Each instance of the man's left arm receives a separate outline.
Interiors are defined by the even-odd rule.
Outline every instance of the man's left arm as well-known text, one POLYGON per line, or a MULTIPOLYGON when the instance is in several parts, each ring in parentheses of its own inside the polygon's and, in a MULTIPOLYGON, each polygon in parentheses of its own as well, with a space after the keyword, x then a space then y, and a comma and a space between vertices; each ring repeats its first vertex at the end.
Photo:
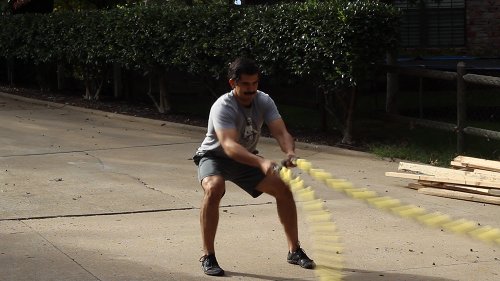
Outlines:
POLYGON ((268 127, 273 137, 277 140, 280 147, 282 151, 286 154, 287 158, 287 165, 294 166, 291 160, 296 157, 295 152, 295 142, 293 138, 288 131, 284 122, 283 119, 279 118, 272 121, 267 124, 268 127))

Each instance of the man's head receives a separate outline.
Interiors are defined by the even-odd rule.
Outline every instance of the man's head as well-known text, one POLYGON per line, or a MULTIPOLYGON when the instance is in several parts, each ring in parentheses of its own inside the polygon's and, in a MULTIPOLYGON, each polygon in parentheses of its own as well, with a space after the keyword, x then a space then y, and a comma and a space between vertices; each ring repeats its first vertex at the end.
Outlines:
POLYGON ((229 83, 234 92, 234 94, 238 101, 245 106, 249 106, 254 98, 258 88, 259 76, 259 69, 255 62, 249 59, 245 58, 239 58, 230 64, 228 73, 229 83))
POLYGON ((257 74, 258 76, 260 73, 259 68, 253 60, 243 57, 239 57, 230 64, 228 72, 228 79, 237 81, 240 80, 242 74, 251 75, 257 74))

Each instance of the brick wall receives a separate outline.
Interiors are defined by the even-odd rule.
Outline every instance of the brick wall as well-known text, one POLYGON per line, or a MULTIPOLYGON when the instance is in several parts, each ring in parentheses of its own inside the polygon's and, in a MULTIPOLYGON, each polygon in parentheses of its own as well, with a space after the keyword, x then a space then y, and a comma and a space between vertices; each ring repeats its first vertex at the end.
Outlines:
POLYGON ((467 47, 472 54, 494 56, 500 57, 500 0, 468 0, 466 3, 466 25, 467 47))

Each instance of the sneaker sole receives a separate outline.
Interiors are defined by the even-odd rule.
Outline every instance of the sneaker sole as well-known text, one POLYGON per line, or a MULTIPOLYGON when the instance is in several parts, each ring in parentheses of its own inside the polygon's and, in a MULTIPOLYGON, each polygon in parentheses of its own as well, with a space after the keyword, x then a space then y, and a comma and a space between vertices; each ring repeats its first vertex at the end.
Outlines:
POLYGON ((225 274, 224 270, 219 271, 221 272, 212 273, 206 272, 204 271, 205 274, 209 276, 223 276, 225 274))
POLYGON ((315 267, 315 263, 313 266, 307 267, 301 265, 297 262, 292 260, 288 260, 286 261, 290 264, 298 265, 303 268, 308 269, 314 269, 315 267))

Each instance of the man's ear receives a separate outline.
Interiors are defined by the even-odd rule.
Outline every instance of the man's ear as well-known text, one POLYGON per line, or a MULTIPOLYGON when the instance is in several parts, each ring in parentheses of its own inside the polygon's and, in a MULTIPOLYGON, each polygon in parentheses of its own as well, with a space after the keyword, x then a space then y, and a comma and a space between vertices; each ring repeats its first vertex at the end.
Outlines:
POLYGON ((236 80, 234 79, 229 79, 229 83, 232 89, 234 89, 236 85, 236 80))

